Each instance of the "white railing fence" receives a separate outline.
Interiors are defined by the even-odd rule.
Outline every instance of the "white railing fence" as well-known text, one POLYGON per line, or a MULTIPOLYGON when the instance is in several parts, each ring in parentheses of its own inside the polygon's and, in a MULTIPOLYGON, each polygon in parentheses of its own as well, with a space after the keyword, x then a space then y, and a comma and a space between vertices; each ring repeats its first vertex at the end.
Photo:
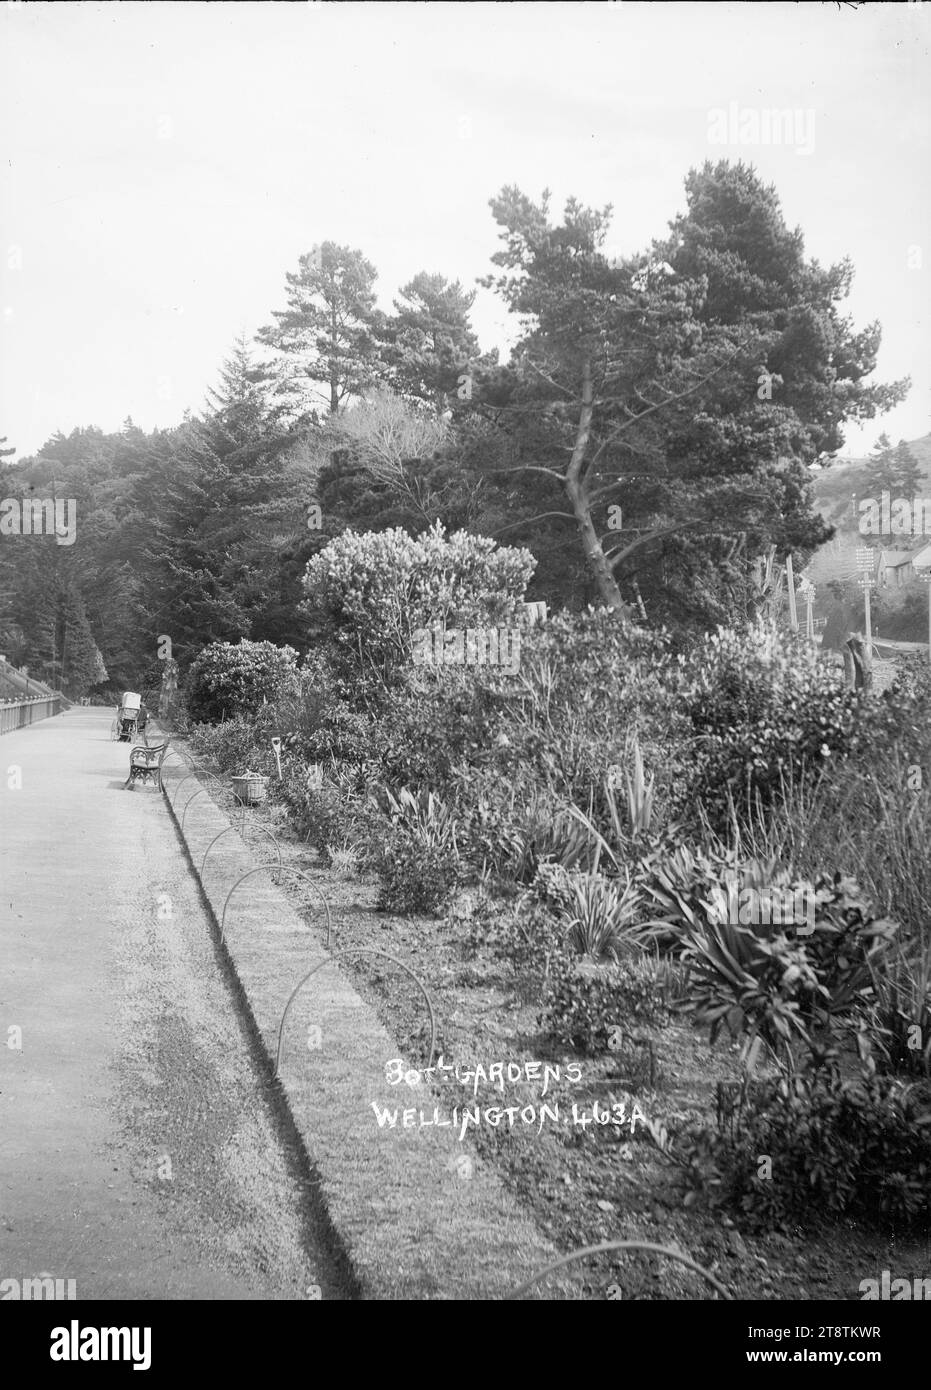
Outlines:
POLYGON ((19 699, 0 699, 0 736, 38 721, 61 713, 65 703, 64 697, 59 694, 50 697, 42 696, 19 699))

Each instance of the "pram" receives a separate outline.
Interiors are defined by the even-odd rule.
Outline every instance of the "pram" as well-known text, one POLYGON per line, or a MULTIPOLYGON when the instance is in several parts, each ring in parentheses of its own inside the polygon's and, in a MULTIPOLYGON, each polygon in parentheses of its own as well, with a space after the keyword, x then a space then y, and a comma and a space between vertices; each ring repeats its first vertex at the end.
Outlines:
POLYGON ((141 702, 141 697, 138 693, 126 692, 122 696, 116 719, 111 729, 111 737, 121 741, 131 741, 136 733, 141 702))

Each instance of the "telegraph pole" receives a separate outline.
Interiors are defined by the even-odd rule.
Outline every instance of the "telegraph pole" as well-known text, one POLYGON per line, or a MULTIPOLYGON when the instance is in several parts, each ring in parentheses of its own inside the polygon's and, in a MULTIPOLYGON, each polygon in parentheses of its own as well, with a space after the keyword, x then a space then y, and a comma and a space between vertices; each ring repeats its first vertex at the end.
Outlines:
POLYGON ((875 583, 874 566, 874 550, 869 547, 859 547, 856 553, 857 567, 859 574, 858 583, 864 591, 865 636, 868 643, 872 642, 870 591, 875 583))
POLYGON ((793 562, 791 553, 787 553, 785 565, 790 618, 791 626, 794 633, 798 634, 798 619, 797 614, 793 562))

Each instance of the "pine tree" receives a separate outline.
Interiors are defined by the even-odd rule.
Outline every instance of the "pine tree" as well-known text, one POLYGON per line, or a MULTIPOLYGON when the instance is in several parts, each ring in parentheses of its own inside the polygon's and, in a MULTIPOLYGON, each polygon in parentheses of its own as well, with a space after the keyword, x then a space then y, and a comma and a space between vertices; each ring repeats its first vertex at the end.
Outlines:
POLYGON ((281 553, 304 528, 303 493, 307 487, 287 456, 298 437, 277 427, 254 369, 247 344, 240 338, 221 368, 219 387, 209 393, 209 408, 201 419, 191 420, 172 438, 170 459, 163 467, 159 482, 158 512, 145 551, 150 580, 142 605, 151 642, 161 631, 171 634, 176 654, 184 658, 209 641, 266 635, 266 614, 280 590, 281 553))
POLYGON ((729 410, 739 405, 743 425, 752 409, 770 429, 779 411, 792 412, 791 429, 780 428, 776 452, 811 462, 842 447, 844 421, 870 419, 903 400, 910 386, 908 379, 884 385, 865 381, 876 367, 882 329, 875 321, 858 333, 839 308, 851 289, 855 269, 847 258, 829 268, 805 259, 803 232, 787 227, 775 187, 765 184, 753 168, 741 162, 707 162, 685 179, 687 211, 672 221, 670 236, 654 246, 654 256, 666 262, 677 276, 707 281, 707 291, 695 314, 698 324, 757 329, 766 360, 750 363, 756 378, 741 399, 722 402, 729 410))
POLYGON ((456 401, 460 382, 480 356, 478 341, 472 329, 469 315, 476 293, 465 291, 459 281, 451 282, 441 275, 421 272, 403 287, 394 305, 397 314, 387 322, 387 332, 391 343, 387 356, 393 368, 394 382, 402 393, 429 402, 441 413, 456 401))
POLYGON ((100 678, 101 668, 107 674, 101 654, 92 633, 81 594, 75 587, 69 587, 58 595, 56 631, 56 663, 61 688, 71 697, 78 698, 86 693, 100 678))
POLYGON ((262 386, 247 338, 242 332, 234 342, 230 354, 220 368, 220 389, 209 389, 207 395, 209 417, 219 440, 224 435, 231 451, 253 444, 271 433, 270 414, 266 391, 262 386))
POLYGON ((888 491, 892 499, 906 499, 910 502, 918 494, 924 479, 923 471, 903 438, 894 448, 887 435, 883 431, 870 455, 868 472, 870 489, 877 500, 884 491, 888 491))
POLYGON ((274 393, 284 409, 306 420, 314 399, 307 389, 313 382, 323 387, 323 399, 331 416, 351 397, 361 395, 365 388, 384 376, 387 369, 382 352, 385 330, 383 314, 377 309, 374 288, 377 273, 373 265, 358 251, 326 240, 300 258, 298 272, 286 274, 287 309, 273 312, 277 323, 261 328, 257 340, 281 355, 276 366, 269 363, 265 369, 266 378, 274 382, 274 393))
POLYGON ((747 597, 750 562, 771 544, 803 554, 831 536, 814 509, 808 464, 839 447, 844 420, 869 418, 903 399, 910 383, 866 384, 875 366, 881 332, 875 323, 859 334, 839 309, 853 279, 850 263, 826 269, 804 259, 801 232, 786 227, 776 194, 748 166, 723 163, 691 172, 686 182, 687 210, 647 255, 611 262, 604 251, 611 209, 593 210, 570 198, 561 225, 550 222, 547 195, 537 204, 516 188, 507 188, 491 203, 504 246, 492 259, 504 273, 488 279, 526 326, 508 369, 482 387, 477 408, 508 434, 504 460, 484 475, 489 495, 507 498, 509 541, 520 541, 519 520, 532 545, 574 545, 582 550, 590 587, 602 602, 621 611, 643 598, 652 620, 690 625, 727 621, 747 597))

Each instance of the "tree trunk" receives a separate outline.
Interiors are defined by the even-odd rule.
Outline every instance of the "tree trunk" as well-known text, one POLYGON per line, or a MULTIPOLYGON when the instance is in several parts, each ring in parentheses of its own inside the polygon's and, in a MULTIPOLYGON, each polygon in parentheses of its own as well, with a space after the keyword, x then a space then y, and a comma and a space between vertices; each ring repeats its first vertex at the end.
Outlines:
POLYGON ((339 412, 339 378, 337 349, 339 344, 335 304, 331 302, 330 309, 330 343, 331 355, 329 361, 330 393, 330 414, 335 417, 339 412))
POLYGON ((586 359, 583 364, 581 407, 575 443, 565 479, 565 489, 580 528, 583 550, 597 586, 599 594, 605 605, 626 616, 632 616, 633 609, 624 602, 608 558, 605 554, 592 520, 590 503, 582 477, 582 469, 590 437, 593 414, 593 385, 590 359, 586 359))
POLYGON ((872 673, 872 648, 857 634, 852 634, 845 645, 845 670, 849 681, 852 675, 852 685, 854 690, 861 690, 868 694, 871 690, 873 682, 872 673))

